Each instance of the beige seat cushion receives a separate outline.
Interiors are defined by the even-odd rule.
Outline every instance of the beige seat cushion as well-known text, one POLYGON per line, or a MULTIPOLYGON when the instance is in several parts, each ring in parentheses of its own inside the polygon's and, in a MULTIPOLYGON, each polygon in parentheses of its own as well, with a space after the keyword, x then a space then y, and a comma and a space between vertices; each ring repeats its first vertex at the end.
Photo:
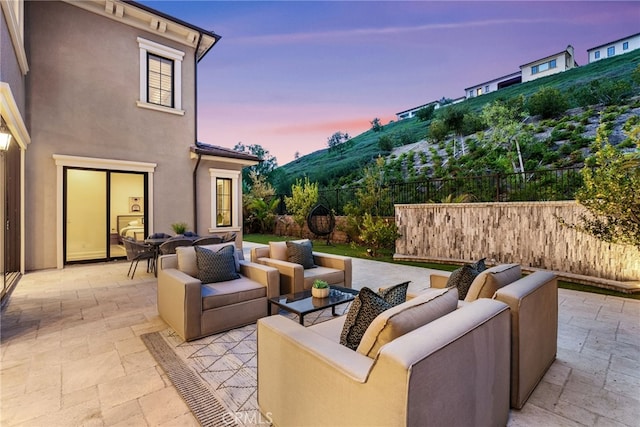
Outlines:
POLYGON ((326 267, 318 266, 314 268, 304 270, 304 288, 310 290, 315 280, 319 279, 325 281, 329 284, 340 284, 344 283, 344 271, 326 267))
POLYGON ((447 288, 428 290, 410 300, 389 309, 377 316, 367 329, 356 351, 371 358, 375 358, 381 347, 397 338, 455 310, 458 303, 458 292, 456 288, 447 288))
MULTIPOLYGON (((198 277, 198 272, 195 248, 194 246, 176 247, 177 262, 178 264, 178 270, 193 277, 198 277)), ((235 246, 234 242, 206 245, 201 246, 201 247, 215 251, 219 250, 225 246, 235 246)), ((239 260, 243 258, 242 252, 236 248, 234 254, 236 266, 236 272, 240 270, 239 260)))
POLYGON ((208 310, 214 308, 226 306, 267 296, 267 287, 243 276, 238 279, 224 282, 220 282, 202 285, 201 289, 203 310, 208 310))
POLYGON ((520 279, 522 275, 520 264, 501 264, 483 271, 474 279, 464 300, 468 302, 481 298, 492 298, 497 290, 520 279))

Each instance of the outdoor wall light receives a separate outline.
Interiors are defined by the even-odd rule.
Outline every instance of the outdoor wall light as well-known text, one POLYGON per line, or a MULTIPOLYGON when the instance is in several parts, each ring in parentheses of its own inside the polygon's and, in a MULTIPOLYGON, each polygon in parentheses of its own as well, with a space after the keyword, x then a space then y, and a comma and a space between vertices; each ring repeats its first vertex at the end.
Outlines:
POLYGON ((9 130, 6 126, 4 120, 0 118, 0 149, 1 151, 5 151, 8 149, 12 136, 9 130))

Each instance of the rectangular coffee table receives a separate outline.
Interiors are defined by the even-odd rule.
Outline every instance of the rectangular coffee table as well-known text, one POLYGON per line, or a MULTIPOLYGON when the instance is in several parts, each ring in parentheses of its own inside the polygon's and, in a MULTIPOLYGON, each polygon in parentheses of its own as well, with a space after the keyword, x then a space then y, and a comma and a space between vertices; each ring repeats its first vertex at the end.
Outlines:
POLYGON ((332 308, 332 314, 336 315, 335 310, 335 306, 353 301, 358 292, 357 290, 331 285, 330 295, 325 298, 316 298, 311 296, 311 291, 307 290, 300 292, 281 295, 277 297, 270 298, 268 304, 268 314, 272 315, 272 305, 275 305, 285 310, 298 315, 300 324, 304 326, 304 315, 328 308, 332 308))

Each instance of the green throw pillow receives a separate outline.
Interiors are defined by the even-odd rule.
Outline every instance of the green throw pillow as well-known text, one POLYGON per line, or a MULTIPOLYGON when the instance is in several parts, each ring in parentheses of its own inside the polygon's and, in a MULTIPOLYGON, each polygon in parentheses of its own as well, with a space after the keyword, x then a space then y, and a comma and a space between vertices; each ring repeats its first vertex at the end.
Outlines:
POLYGON ((314 263, 312 245, 310 241, 306 241, 298 243, 290 241, 286 242, 287 249, 288 261, 294 263, 302 265, 304 269, 308 269, 316 267, 314 263))
POLYGON ((235 259, 234 254, 235 250, 234 246, 229 245, 223 247, 217 251, 210 250, 200 246, 195 246, 197 268, 198 270, 197 278, 204 283, 210 283, 227 281, 241 278, 236 270, 235 259))
POLYGON ((471 285, 475 278, 479 275, 479 271, 474 268, 469 264, 465 264, 464 266, 458 269, 453 271, 449 278, 447 282, 447 287, 456 287, 458 290, 460 300, 464 300, 469 290, 471 285))

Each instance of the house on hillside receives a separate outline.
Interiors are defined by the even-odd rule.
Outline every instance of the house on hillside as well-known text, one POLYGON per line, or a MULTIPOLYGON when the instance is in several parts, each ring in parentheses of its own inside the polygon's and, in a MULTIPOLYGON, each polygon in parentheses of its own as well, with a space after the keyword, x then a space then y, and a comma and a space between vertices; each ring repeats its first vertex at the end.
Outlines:
POLYGON ((466 99, 471 98, 492 92, 517 84, 521 83, 522 79, 522 71, 518 71, 480 84, 465 88, 465 95, 466 99))
POLYGON ((405 119, 411 118, 416 116, 417 112, 422 109, 433 105, 435 110, 448 105, 456 104, 465 100, 464 97, 453 99, 449 99, 444 97, 439 100, 435 101, 425 104, 406 110, 396 113, 397 120, 399 121, 405 119))
POLYGON ((632 35, 616 40, 591 48, 587 50, 589 63, 597 61, 601 59, 607 58, 627 53, 640 48, 640 32, 632 35))
POLYGON ((7 179, 1 212, 9 211, 11 229, 3 233, 3 268, 18 271, 62 267, 77 262, 105 261, 125 256, 119 237, 125 228, 135 229, 135 237, 143 237, 154 232, 170 232, 172 222, 187 222, 192 231, 202 234, 235 230, 242 239, 241 174, 243 167, 258 164, 257 157, 197 142, 197 65, 220 39, 218 35, 132 1, 109 0, 28 2, 3 0, 0 26, 2 119, 13 139, 1 162, 7 179), (16 252, 20 261, 15 265, 16 252))
POLYGON ((557 53, 520 66, 522 78, 522 82, 526 82, 530 81, 569 70, 578 66, 574 57, 574 46, 568 45, 566 49, 557 53))

